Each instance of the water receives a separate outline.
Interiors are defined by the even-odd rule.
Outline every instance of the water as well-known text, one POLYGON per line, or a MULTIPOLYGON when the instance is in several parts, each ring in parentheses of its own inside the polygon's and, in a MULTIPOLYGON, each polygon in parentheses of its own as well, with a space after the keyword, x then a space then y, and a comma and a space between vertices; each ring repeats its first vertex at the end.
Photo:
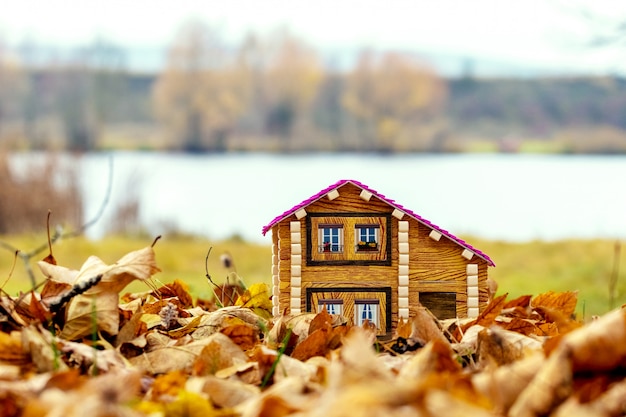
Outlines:
MULTIPOLYGON (((140 200, 140 222, 151 235, 166 233, 173 228, 215 239, 239 235, 247 240, 270 244, 270 236, 261 236, 261 229, 277 215, 340 179, 348 178, 358 180, 456 235, 511 241, 550 240, 565 238, 626 238, 626 157, 566 156, 479 154, 378 156, 370 155, 275 155, 260 154, 196 155, 114 152, 113 157, 113 178, 111 200, 102 219, 87 231, 95 239, 106 232, 107 216, 111 216, 117 204, 135 196, 140 200)), ((87 219, 95 215, 106 193, 110 155, 89 154, 74 162, 81 165, 87 219)), ((14 163, 34 156, 23 155, 14 157, 14 163)))

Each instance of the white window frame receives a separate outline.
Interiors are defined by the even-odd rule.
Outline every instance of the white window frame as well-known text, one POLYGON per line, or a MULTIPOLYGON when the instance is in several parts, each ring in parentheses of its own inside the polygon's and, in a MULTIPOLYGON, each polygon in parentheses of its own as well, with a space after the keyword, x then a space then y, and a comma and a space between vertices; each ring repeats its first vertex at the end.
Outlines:
POLYGON ((358 247, 360 242, 370 243, 371 238, 368 231, 367 236, 366 240, 361 239, 361 233, 362 229, 373 229, 374 235, 374 241, 379 249, 380 245, 380 226, 376 225, 362 224, 364 225, 355 225, 355 247, 358 252, 358 247))
POLYGON ((363 300, 355 300, 355 306, 354 310, 355 314, 354 322, 356 326, 362 326, 365 320, 368 319, 377 327, 375 328, 380 328, 380 305, 379 300, 375 299, 367 299, 363 300))
POLYGON ((335 237, 331 232, 330 239, 330 253, 344 253, 344 234, 343 225, 327 224, 322 224, 318 226, 318 252, 325 252, 324 247, 325 242, 324 230, 330 230, 337 229, 338 231, 335 237), (338 238, 336 242, 332 241, 334 237, 338 238), (337 250, 333 250, 336 246, 337 250))

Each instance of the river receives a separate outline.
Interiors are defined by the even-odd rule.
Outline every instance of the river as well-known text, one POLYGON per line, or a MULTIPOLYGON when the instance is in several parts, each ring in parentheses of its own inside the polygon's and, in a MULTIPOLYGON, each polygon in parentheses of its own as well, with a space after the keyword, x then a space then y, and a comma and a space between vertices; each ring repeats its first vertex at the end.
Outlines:
MULTIPOLYGON (((292 155, 255 154, 195 155, 133 152, 89 153, 78 159, 65 155, 66 160, 80 167, 87 219, 95 215, 106 193, 111 157, 113 169, 111 198, 103 218, 88 230, 88 235, 97 239, 107 231, 107 217, 112 215, 117 204, 136 197, 140 204, 140 223, 153 236, 175 229, 215 239, 238 235, 247 240, 270 244, 270 237, 261 236, 261 229, 277 215, 340 179, 358 180, 439 226, 457 235, 509 241, 552 240, 567 238, 626 238, 626 156, 591 156, 486 154, 400 155, 385 156, 337 154, 292 155)), ((42 155, 18 154, 11 160, 17 164, 42 155)))

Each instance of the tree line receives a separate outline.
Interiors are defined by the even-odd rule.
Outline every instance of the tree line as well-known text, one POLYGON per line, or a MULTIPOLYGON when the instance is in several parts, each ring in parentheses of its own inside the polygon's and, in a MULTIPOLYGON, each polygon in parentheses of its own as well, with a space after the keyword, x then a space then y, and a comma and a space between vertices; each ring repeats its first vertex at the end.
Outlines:
POLYGON ((560 149, 573 152, 626 152, 626 81, 618 77, 499 79, 480 79, 467 74, 447 80, 414 55, 399 52, 363 50, 350 65, 338 66, 325 61, 317 50, 285 30, 262 37, 251 33, 235 46, 227 44, 217 31, 202 22, 192 21, 182 28, 168 49, 164 69, 154 75, 129 72, 123 48, 100 38, 69 56, 41 58, 35 45, 24 44, 15 55, 0 47, 0 139, 30 149, 60 148, 78 151, 99 150, 112 144, 131 143, 133 147, 200 152, 222 152, 232 150, 260 150, 285 152, 322 150, 326 151, 421 152, 464 151, 473 140, 488 141, 507 151, 508 138, 532 138, 544 141, 562 140, 567 146, 560 149))

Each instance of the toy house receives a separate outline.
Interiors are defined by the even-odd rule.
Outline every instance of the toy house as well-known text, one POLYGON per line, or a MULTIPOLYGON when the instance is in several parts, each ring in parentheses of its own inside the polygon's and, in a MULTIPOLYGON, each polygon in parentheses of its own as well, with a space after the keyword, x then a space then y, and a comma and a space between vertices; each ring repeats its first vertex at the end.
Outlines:
POLYGON ((440 319, 458 317, 476 317, 487 305, 489 294, 487 282, 489 266, 496 266, 487 255, 460 239, 363 184, 353 180, 341 180, 279 215, 263 228, 263 235, 271 231, 272 243, 273 314, 321 311, 324 307, 332 314, 340 314, 360 326, 366 319, 376 325, 379 335, 390 335, 400 317, 409 319, 412 306, 424 305, 440 319))

